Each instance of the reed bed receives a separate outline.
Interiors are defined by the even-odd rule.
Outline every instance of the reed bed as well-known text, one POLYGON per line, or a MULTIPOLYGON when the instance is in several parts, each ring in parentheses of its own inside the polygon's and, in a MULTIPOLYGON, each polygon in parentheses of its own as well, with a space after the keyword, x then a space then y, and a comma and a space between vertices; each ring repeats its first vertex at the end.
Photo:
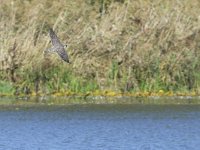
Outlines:
POLYGON ((189 0, 177 1, 167 0, 161 1, 157 0, 153 1, 147 0, 138 1, 126 0, 98 0, 100 1, 86 0, 51 1, 45 0, 41 1, 37 0, 24 1, 16 0, 0 0, 0 89, 0 93, 7 94, 11 93, 17 95, 21 93, 26 94, 45 94, 61 92, 84 93, 95 91, 102 91, 109 90, 121 93, 126 92, 157 92, 161 91, 168 92, 195 92, 197 95, 200 91, 200 41, 200 2, 197 0, 189 0), (63 43, 68 44, 68 51, 70 58, 71 64, 67 64, 59 59, 56 55, 49 55, 44 58, 43 51, 51 46, 48 31, 49 27, 53 27, 63 43))

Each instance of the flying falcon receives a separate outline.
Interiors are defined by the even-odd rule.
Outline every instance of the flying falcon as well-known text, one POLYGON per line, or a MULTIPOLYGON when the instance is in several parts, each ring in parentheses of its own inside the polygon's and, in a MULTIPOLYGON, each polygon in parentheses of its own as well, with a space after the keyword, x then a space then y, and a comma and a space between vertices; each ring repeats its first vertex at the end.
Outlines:
POLYGON ((52 28, 50 28, 49 33, 51 40, 53 46, 50 48, 44 51, 46 52, 44 53, 49 52, 54 52, 58 54, 62 60, 63 60, 68 63, 70 63, 69 61, 67 52, 65 51, 65 47, 67 47, 67 45, 64 46, 60 41, 55 33, 52 28))

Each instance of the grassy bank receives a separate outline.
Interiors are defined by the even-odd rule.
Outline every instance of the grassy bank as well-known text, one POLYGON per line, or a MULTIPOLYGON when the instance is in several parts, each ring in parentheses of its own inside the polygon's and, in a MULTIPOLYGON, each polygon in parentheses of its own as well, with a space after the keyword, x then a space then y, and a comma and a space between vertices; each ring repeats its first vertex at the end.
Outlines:
POLYGON ((200 95, 200 21, 199 15, 200 13, 200 2, 196 0, 191 0, 177 1, 167 0, 161 1, 157 0, 153 1, 147 0, 138 1, 124 0, 106 0, 102 1, 86 0, 51 1, 45 0, 41 1, 37 0, 24 1, 2 0, 0 8, 0 95, 46 95, 50 94, 59 95, 72 95, 76 94, 81 95, 107 95, 123 94, 130 95, 142 95, 155 93, 158 95, 176 95, 180 94, 184 95, 200 95), (53 27, 60 38, 63 42, 68 44, 68 51, 72 64, 67 64, 63 62, 55 55, 49 55, 44 58, 43 51, 51 46, 48 31, 49 27, 53 27))

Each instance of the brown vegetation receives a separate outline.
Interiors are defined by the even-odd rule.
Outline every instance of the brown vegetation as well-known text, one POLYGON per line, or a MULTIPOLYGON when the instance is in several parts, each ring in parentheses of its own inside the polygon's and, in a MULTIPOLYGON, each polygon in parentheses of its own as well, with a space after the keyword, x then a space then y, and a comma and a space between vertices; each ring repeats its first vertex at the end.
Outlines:
POLYGON ((35 0, 25 1, 1 0, 0 11, 0 50, 1 54, 0 58, 1 80, 12 82, 15 87, 22 88, 26 87, 32 91, 38 92, 68 90, 83 92, 89 91, 95 89, 110 89, 124 91, 157 91, 161 90, 168 91, 186 91, 191 90, 199 92, 200 80, 200 25, 199 27, 200 2, 197 0, 174 1, 170 0, 158 1, 160 0, 152 1, 147 0, 139 1, 126 0, 122 1, 101 1, 85 0, 51 1, 45 0, 41 1, 35 0), (48 34, 48 27, 53 27, 62 41, 68 44, 68 51, 72 64, 69 65, 63 62, 55 55, 51 55, 45 59, 43 55, 43 50, 50 46, 50 42, 48 34))

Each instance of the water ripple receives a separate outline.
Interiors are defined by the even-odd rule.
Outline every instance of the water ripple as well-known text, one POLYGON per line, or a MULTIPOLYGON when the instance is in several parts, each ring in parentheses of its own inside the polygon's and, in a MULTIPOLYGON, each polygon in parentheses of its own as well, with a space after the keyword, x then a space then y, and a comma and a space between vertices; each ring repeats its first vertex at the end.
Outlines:
POLYGON ((95 149, 96 150, 120 150, 125 149, 130 150, 166 150, 173 149, 182 150, 190 149, 197 150, 200 145, 199 141, 200 137, 200 130, 199 126, 200 122, 200 106, 159 106, 125 105, 111 105, 107 106, 103 105, 94 105, 89 106, 54 107, 41 108, 36 108, 13 110, 0 110, 0 149, 9 150, 17 150, 15 149, 24 150, 32 149, 39 150, 63 150, 68 149, 91 150, 95 149))

